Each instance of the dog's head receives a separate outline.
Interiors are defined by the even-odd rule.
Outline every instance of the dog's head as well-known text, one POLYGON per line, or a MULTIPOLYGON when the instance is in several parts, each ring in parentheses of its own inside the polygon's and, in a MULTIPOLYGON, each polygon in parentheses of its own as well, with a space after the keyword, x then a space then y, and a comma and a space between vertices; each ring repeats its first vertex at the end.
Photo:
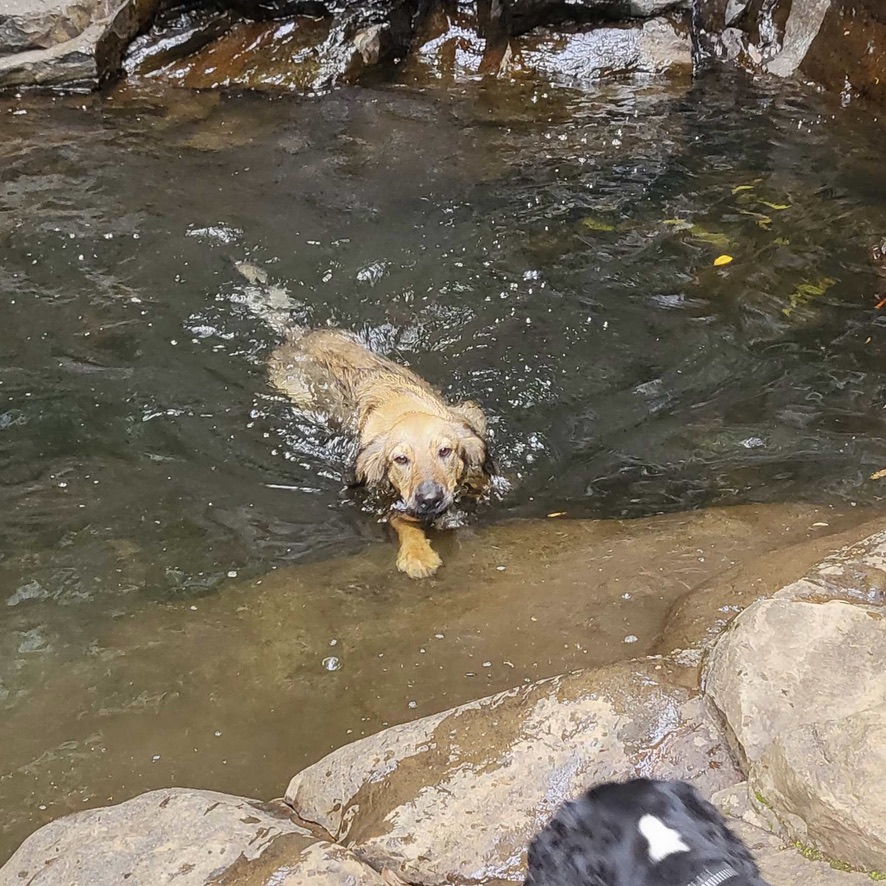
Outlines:
POLYGON ((360 482, 379 489, 389 485, 401 497, 408 515, 421 519, 433 519, 452 505, 460 488, 481 475, 490 475, 494 470, 485 439, 485 420, 481 410, 474 403, 451 407, 444 417, 422 412, 409 412, 364 444, 358 455, 356 464, 357 478, 360 482))
POLYGON ((747 847, 729 829, 721 814, 687 783, 636 779, 624 783, 599 784, 578 800, 561 805, 551 822, 531 841, 525 886, 766 886, 747 847))

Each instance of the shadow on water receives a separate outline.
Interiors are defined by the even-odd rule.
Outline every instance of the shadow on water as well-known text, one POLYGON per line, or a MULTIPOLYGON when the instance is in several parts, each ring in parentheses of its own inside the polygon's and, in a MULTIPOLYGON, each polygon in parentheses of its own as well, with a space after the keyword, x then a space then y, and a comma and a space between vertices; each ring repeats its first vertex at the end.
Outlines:
MULTIPOLYGON (((36 716, 53 719, 37 690, 76 675, 88 696, 111 691, 99 677, 138 645, 177 642, 160 613, 214 600, 229 575, 258 576, 283 566, 362 552, 373 566, 357 584, 372 597, 394 582, 390 549, 363 551, 384 532, 341 488, 348 443, 291 408, 266 386, 262 365, 275 336, 249 307, 257 294, 234 263, 251 261, 288 293, 299 321, 351 327, 455 396, 475 398, 488 411, 498 457, 516 485, 507 499, 479 516, 480 526, 516 516, 635 517, 729 503, 808 501, 838 508, 879 507, 883 491, 868 476, 886 466, 884 318, 875 308, 885 284, 871 250, 886 234, 886 174, 880 161, 882 132, 805 94, 719 77, 691 85, 613 85, 587 94, 523 85, 473 84, 450 90, 344 90, 319 99, 122 88, 108 96, 0 100, 0 460, 0 600, 6 641, 0 661, 0 699, 6 724, 32 736, 36 716), (106 641, 116 622, 126 624, 132 646, 106 641)), ((8 778, 34 772, 41 792, 9 791, 5 805, 27 805, 13 836, 20 839, 55 783, 45 773, 83 769, 83 739, 64 738, 82 714, 103 742, 99 720, 62 704, 48 746, 18 747, 8 778)), ((301 726, 292 767, 345 740, 340 731, 301 726)), ((199 643, 144 668, 174 683, 203 656, 199 643)), ((85 774, 64 783, 93 803, 106 799, 85 774)), ((134 777, 107 788, 117 798, 150 782, 134 777)), ((360 612, 392 633, 409 627, 379 613, 360 612)), ((149 717, 164 705, 159 689, 141 698, 149 717)), ((247 725, 232 752, 248 770, 247 725)), ((411 589, 432 623, 435 595, 411 589)), ((182 765, 174 777, 198 782, 208 771, 182 765)), ((376 727, 392 716, 380 706, 371 716, 376 727)), ((156 732, 167 736, 177 722, 168 716, 156 732)), ((549 652, 551 672, 570 662, 549 652)), ((440 688, 428 709, 452 700, 440 688)), ((206 690, 223 704, 225 684, 206 690)), ((119 706, 139 707, 137 693, 119 706)))

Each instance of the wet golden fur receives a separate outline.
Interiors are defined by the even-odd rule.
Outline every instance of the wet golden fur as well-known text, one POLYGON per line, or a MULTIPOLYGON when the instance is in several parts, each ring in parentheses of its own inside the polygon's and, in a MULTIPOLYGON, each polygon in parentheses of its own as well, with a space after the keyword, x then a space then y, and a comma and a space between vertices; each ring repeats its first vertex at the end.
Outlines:
POLYGON ((370 351, 357 337, 344 331, 330 330, 294 331, 271 356, 269 371, 271 382, 298 405, 323 410, 352 428, 360 443, 355 467, 359 481, 379 490, 392 489, 402 500, 405 512, 394 514, 390 520, 400 539, 397 568, 414 578, 426 577, 436 572, 442 561, 430 546, 422 526, 450 508, 463 488, 482 489, 492 470, 487 447, 485 418, 479 407, 472 402, 450 405, 425 381, 406 368, 370 351))

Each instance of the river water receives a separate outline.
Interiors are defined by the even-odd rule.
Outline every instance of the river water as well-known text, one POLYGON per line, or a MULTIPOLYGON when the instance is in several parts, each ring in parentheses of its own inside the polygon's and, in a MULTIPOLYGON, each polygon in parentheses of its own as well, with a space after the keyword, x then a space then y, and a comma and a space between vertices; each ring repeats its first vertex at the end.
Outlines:
MULTIPOLYGON (((356 676, 339 699, 311 668, 343 620, 372 630, 442 632, 439 593, 396 576, 383 529, 343 487, 349 443, 286 404, 266 383, 262 364, 276 338, 255 308, 270 288, 285 293, 297 322, 350 327, 454 396, 477 399, 490 417, 496 455, 514 488, 474 518, 480 534, 514 517, 625 518, 744 503, 813 503, 843 515, 882 508, 883 482, 869 477, 886 466, 886 318, 877 306, 886 289, 877 246, 886 236, 886 168, 882 163, 882 129, 816 95, 738 78, 710 77, 691 84, 617 84, 585 92, 529 84, 471 83, 451 87, 342 90, 318 98, 176 90, 156 84, 85 96, 7 96, 0 100, 0 648, 0 805, 8 826, 0 850, 4 855, 41 820, 168 781, 259 792, 351 736, 345 724, 395 722, 477 694, 461 662, 440 653, 445 679, 411 708, 414 686, 377 692, 380 671, 356 676), (291 750, 256 778, 250 718, 229 729, 230 746, 205 766, 201 754, 150 774, 153 746, 194 746, 181 694, 193 673, 210 705, 231 711, 239 702, 238 667, 268 639, 252 621, 248 641, 229 637, 264 575, 300 564, 317 593, 299 592, 301 635, 280 679, 315 711, 335 705, 335 728, 283 708, 260 723, 264 734, 284 724, 291 750), (193 636, 175 625, 207 605, 216 616, 193 636), (268 285, 249 283, 234 265, 245 261, 267 272, 268 285), (228 643, 239 652, 212 677, 228 643), (84 761, 116 752, 113 767, 84 761), (164 686, 176 686, 172 713, 164 686)), ((583 622, 566 656, 545 647, 546 673, 572 665, 583 622)), ((472 624, 466 597, 463 631, 494 634, 487 609, 472 624)), ((510 685, 506 670, 482 691, 510 685)))

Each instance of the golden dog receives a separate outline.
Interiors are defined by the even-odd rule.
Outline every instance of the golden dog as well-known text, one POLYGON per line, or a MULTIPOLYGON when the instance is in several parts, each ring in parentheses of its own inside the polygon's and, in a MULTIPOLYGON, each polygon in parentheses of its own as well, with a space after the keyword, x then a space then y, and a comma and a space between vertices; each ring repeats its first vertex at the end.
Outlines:
POLYGON ((323 410, 349 426, 358 438, 359 449, 356 461, 357 480, 377 490, 393 490, 402 502, 389 519, 399 538, 398 568, 412 578, 431 577, 443 563, 430 544, 423 528, 451 506, 462 490, 481 492, 494 472, 486 441, 486 421, 481 409, 471 401, 451 406, 425 381, 406 368, 370 351, 354 334, 332 329, 310 331, 294 330, 271 356, 269 375, 274 386, 300 406, 323 410))

